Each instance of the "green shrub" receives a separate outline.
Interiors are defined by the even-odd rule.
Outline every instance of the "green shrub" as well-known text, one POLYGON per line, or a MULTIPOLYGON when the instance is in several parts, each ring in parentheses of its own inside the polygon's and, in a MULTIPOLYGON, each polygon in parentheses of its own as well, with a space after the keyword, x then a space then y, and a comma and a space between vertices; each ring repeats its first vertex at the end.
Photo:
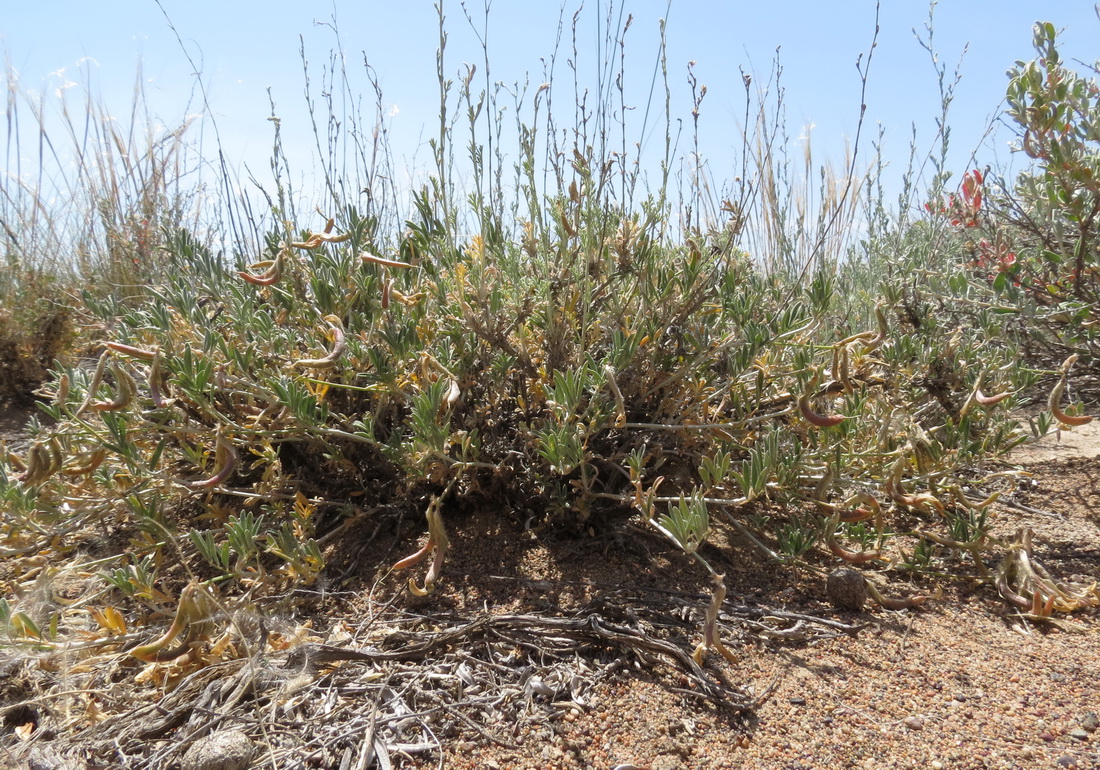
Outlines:
MULTIPOLYGON (((1017 390, 1032 382, 989 302, 970 306, 975 323, 959 324, 950 300, 1005 288, 972 282, 958 255, 963 236, 924 221, 865 245, 870 253, 843 250, 856 184, 828 197, 819 217, 789 218, 770 154, 757 171, 767 192, 756 210, 726 200, 713 222, 701 217, 706 187, 697 177, 683 211, 675 210, 665 187, 634 204, 636 175, 612 149, 601 155, 579 124, 571 145, 548 149, 544 165, 536 148, 540 130, 560 141, 539 111, 541 87, 518 125, 515 200, 503 195, 503 162, 478 139, 478 115, 500 113, 494 97, 471 92, 472 72, 463 80, 476 194, 464 200, 453 191, 451 83, 444 75, 440 34, 441 132, 432 144, 438 166, 401 227, 388 229, 386 213, 346 196, 336 168, 325 170, 333 218, 311 230, 292 216, 285 189, 271 196, 273 222, 255 251, 222 256, 214 239, 170 220, 157 230, 156 265, 136 303, 113 292, 85 291, 83 305, 109 329, 95 367, 61 366, 50 384, 49 427, 35 425, 29 449, 0 463, 1 538, 9 549, 65 550, 74 532, 113 527, 130 542, 102 571, 104 581, 131 600, 175 609, 179 623, 202 617, 213 584, 228 598, 278 594, 315 580, 324 566, 324 538, 347 520, 382 507, 416 506, 427 512, 428 542, 397 569, 433 555, 419 594, 440 581, 447 549, 443 505, 464 495, 503 510, 533 508, 578 532, 630 507, 708 570, 706 537, 718 515, 750 535, 773 558, 792 564, 823 544, 841 561, 876 564, 893 532, 936 538, 985 574, 985 507, 967 496, 990 490, 973 469, 1027 438, 1009 414, 1017 390), (751 256, 737 245, 751 222, 762 223, 776 252, 751 256), (889 268, 878 284, 869 276, 885 263, 889 268)), ((934 568, 927 548, 910 560, 914 568, 934 568)), ((598 105, 603 125, 613 125, 611 102, 598 105)), ((159 659, 161 647, 145 644, 138 657, 159 659)), ((974 175, 964 199, 974 206, 974 175)))

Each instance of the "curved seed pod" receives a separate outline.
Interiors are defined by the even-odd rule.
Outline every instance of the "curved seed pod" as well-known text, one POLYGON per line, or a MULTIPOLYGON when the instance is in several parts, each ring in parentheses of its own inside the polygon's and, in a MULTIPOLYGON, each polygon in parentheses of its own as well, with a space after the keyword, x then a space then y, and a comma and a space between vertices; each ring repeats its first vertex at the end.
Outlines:
POLYGON ((52 437, 47 443, 37 443, 29 449, 27 469, 19 479, 25 485, 30 486, 44 483, 60 469, 62 459, 60 443, 56 437, 52 437))
POLYGON ((833 427, 848 418, 844 415, 822 415, 814 411, 810 404, 809 400, 816 389, 819 379, 816 373, 809 383, 806 390, 798 399, 798 406, 803 418, 816 427, 820 428, 833 427))
POLYGON ((692 657, 696 664, 702 666, 703 656, 706 650, 715 650, 731 663, 740 663, 735 655, 729 651, 722 642, 717 623, 718 616, 727 593, 727 589, 724 583, 724 575, 712 574, 715 587, 707 610, 703 628, 703 639, 693 652, 692 657))
POLYGON ((461 396, 461 390, 456 379, 450 378, 448 381, 448 390, 443 401, 443 405, 445 409, 451 409, 457 404, 461 396))
POLYGON ((839 512, 839 521, 843 523, 857 523, 871 519, 875 516, 875 512, 867 507, 861 506, 851 509, 846 509, 839 512))
POLYGON ((117 394, 114 399, 107 401, 99 401, 92 404, 92 408, 102 411, 112 411, 122 409, 129 405, 132 401, 136 390, 136 384, 132 376, 120 365, 116 363, 111 366, 116 378, 117 394))
POLYGON ((164 407, 165 403, 162 391, 162 387, 166 389, 167 381, 162 371, 160 351, 158 350, 153 359, 148 375, 148 380, 150 395, 152 401, 155 408, 159 409, 164 407))
POLYGON ((974 406, 977 402, 977 395, 980 391, 980 389, 985 372, 983 369, 979 373, 971 390, 959 411, 958 418, 961 420, 974 406))
POLYGON ((848 346, 843 346, 840 351, 839 356, 839 372, 836 378, 842 385, 846 393, 852 393, 855 389, 850 380, 850 352, 848 346))
POLYGON ((975 404, 983 406, 993 406, 1008 398, 1012 394, 1010 390, 990 396, 985 394, 981 389, 985 371, 979 372, 979 374, 969 395, 959 413, 960 418, 964 417, 975 404))
POLYGON ((984 394, 980 389, 975 392, 975 400, 980 404, 984 406, 990 406, 999 403, 1013 394, 1007 391, 989 396, 984 394))
POLYGON ((843 339, 836 343, 837 346, 844 346, 857 341, 865 341, 870 340, 876 336, 877 332, 872 331, 863 332, 857 333, 843 339))
POLYGON ((1030 609, 1032 604, 1029 599, 1015 592, 1009 585, 1010 574, 1014 571, 1017 555, 1016 546, 1012 546, 998 566, 995 578, 995 585, 999 594, 1007 601, 1018 608, 1026 611, 1030 609))
POLYGON ((626 421, 625 402, 616 380, 614 368, 610 365, 605 365, 603 369, 609 386, 616 401, 616 412, 615 427, 620 428, 625 427, 626 421))
POLYGON ((214 603, 206 589, 199 585, 191 583, 182 590, 178 601, 176 614, 171 625, 162 635, 152 642, 133 648, 129 653, 134 657, 147 662, 163 662, 172 660, 186 652, 192 642, 196 640, 204 631, 213 613, 214 603), (167 651, 163 649, 182 632, 184 637, 180 645, 167 651))
POLYGON ((1056 606, 1057 594, 1052 594, 1044 601, 1042 593, 1039 589, 1034 589, 1032 597, 1032 606, 1029 614, 1037 618, 1050 618, 1056 606))
POLYGON ((434 545, 430 537, 422 548, 413 554, 398 561, 391 566, 391 570, 398 571, 414 566, 423 560, 431 551, 434 545))
POLYGON ((416 305, 427 296, 427 292, 421 291, 411 295, 406 295, 398 291, 392 287, 392 280, 389 285, 390 285, 389 293, 393 300, 395 300, 408 307, 411 307, 416 305))
MULTIPOLYGON (((424 596, 434 591, 436 583, 441 575, 446 553, 449 548, 449 540, 442 520, 441 511, 442 497, 434 496, 426 513, 429 531, 429 540, 422 551, 426 551, 429 546, 434 550, 433 560, 425 577, 423 587, 418 586, 414 578, 410 578, 408 582, 410 592, 417 596, 424 596)), ((414 555, 418 561, 424 557, 419 553, 414 555)))
POLYGON ((829 523, 826 532, 826 545, 832 553, 846 562, 858 564, 862 564, 874 561, 881 561, 885 560, 880 550, 860 551, 853 551, 842 546, 835 540, 835 530, 840 519, 839 514, 835 514, 829 523))
POLYGON ((208 478, 187 483, 187 486, 193 489, 208 489, 216 486, 226 481, 231 475, 238 461, 237 453, 231 442, 219 435, 216 441, 215 458, 215 468, 213 474, 208 478))
POLYGON ((21 474, 26 472, 28 468, 27 462, 30 460, 30 453, 28 452, 26 461, 13 452, 9 451, 6 454, 6 459, 8 463, 17 473, 21 474))
POLYGON ((908 456, 907 454, 909 447, 906 447, 898 457, 884 481, 884 490, 889 497, 897 502, 897 497, 901 491, 900 482, 905 468, 908 462, 908 456))
POLYGON ((64 461, 64 452, 59 438, 55 435, 50 438, 47 444, 50 458, 49 469, 49 476, 55 474, 62 468, 64 461))
POLYGON ((883 303, 878 303, 875 308, 875 313, 878 324, 878 331, 876 335, 863 346, 862 353, 867 354, 881 347, 887 339, 889 330, 883 303))
POLYGON ((946 510, 944 505, 937 497, 930 493, 923 492, 911 495, 912 502, 910 507, 929 512, 935 512, 946 517, 946 510))
POLYGON ((999 499, 1001 492, 997 491, 993 492, 985 499, 979 502, 975 502, 969 499, 958 485, 954 485, 950 489, 955 502, 961 507, 969 511, 980 511, 990 506, 999 499))
POLYGON ((1072 427, 1080 426, 1090 423, 1093 418, 1087 415, 1068 415, 1063 412, 1060 405, 1069 370, 1079 357, 1074 353, 1066 359, 1061 368, 1061 373, 1059 379, 1052 390, 1048 398, 1048 407, 1055 418, 1061 424, 1072 427))
POLYGON ((365 262, 377 264, 387 267, 409 268, 414 266, 411 264, 384 258, 368 252, 361 252, 359 256, 365 262))
POLYGON ((104 345, 112 351, 133 357, 146 362, 152 362, 157 353, 155 350, 148 350, 125 344, 111 341, 107 341, 104 345))
POLYGON ((75 413, 75 416, 79 416, 92 405, 96 392, 101 384, 103 375, 106 369, 109 353, 105 349, 99 359, 91 380, 89 383, 85 399, 75 413))
POLYGON ((918 493, 910 494, 905 492, 901 484, 901 477, 908 460, 908 453, 903 453, 895 463, 884 483, 884 488, 888 496, 897 503, 908 508, 927 511, 934 510, 942 515, 946 515, 946 511, 941 501, 930 493, 918 493))
POLYGON ((35 485, 46 479, 51 461, 49 453, 42 444, 36 443, 30 447, 26 454, 25 469, 16 479, 26 486, 35 485))
POLYGON ((321 233, 310 232, 305 241, 299 242, 292 242, 290 245, 295 248, 310 250, 315 249, 325 243, 338 243, 350 239, 351 233, 335 234, 331 232, 335 224, 334 219, 329 218, 324 229, 321 233))
POLYGON ((327 315, 323 318, 328 322, 332 330, 334 342, 332 350, 326 356, 315 359, 302 359, 292 363, 291 367, 308 367, 322 369, 332 367, 345 351, 346 347, 346 339, 341 320, 336 315, 327 315))
POLYGON ((855 389, 850 381, 850 344, 853 338, 848 338, 848 341, 842 341, 834 344, 833 349, 831 375, 834 382, 839 382, 843 387, 844 392, 851 392, 855 389))
POLYGON ((393 283, 392 279, 387 279, 382 281, 380 306, 382 310, 388 310, 389 306, 393 283))
POLYGON ((68 397, 70 389, 70 379, 68 373, 64 373, 60 375, 58 383, 58 390, 55 398, 55 402, 57 406, 63 409, 68 397))
POLYGON ((1043 157, 1043 151, 1036 141, 1034 136, 1030 129, 1025 131, 1022 143, 1022 148, 1029 158, 1036 159, 1043 157))
POLYGON ((840 521, 846 523, 853 523, 873 518, 877 520, 881 517, 881 507, 877 499, 868 492, 859 492, 845 500, 839 513, 840 521))
POLYGON ((435 547, 433 559, 425 576, 423 587, 418 586, 414 578, 410 578, 408 583, 410 592, 416 596, 425 596, 433 592, 435 588, 435 584, 440 576, 445 557, 446 549, 441 547, 437 544, 435 547))
POLYGON ((30 449, 28 453, 27 470, 22 476, 21 481, 26 485, 34 485, 44 481, 47 476, 51 460, 48 452, 42 444, 35 444, 30 449))
MULTIPOLYGON (((921 606, 928 600, 932 598, 937 598, 937 595, 918 595, 897 599, 883 596, 874 583, 869 580, 867 582, 868 593, 875 602, 886 609, 893 610, 898 610, 915 608, 921 606)), ((937 594, 941 593, 937 590, 937 594)))
POLYGON ((85 463, 78 465, 72 465, 61 468, 61 474, 68 476, 74 476, 87 475, 93 473, 102 463, 106 458, 107 453, 105 449, 100 448, 80 457, 86 458, 85 463))
POLYGON ((266 270, 259 274, 255 274, 245 271, 238 271, 238 275, 247 282, 259 286, 268 286, 273 285, 279 281, 282 275, 284 259, 284 251, 280 250, 272 262, 256 263, 259 265, 268 265, 266 270))
POLYGON ((815 486, 813 497, 819 510, 827 514, 831 514, 835 510, 836 506, 827 502, 829 490, 831 489, 834 476, 833 470, 831 465, 827 465, 821 477, 815 486))

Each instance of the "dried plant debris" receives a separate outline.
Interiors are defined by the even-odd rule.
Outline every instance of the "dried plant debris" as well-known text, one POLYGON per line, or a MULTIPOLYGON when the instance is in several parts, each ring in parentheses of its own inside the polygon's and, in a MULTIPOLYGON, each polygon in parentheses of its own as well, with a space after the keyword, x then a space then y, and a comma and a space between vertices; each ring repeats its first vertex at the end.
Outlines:
MULTIPOLYGON (((23 704, 8 704, 9 721, 33 723, 20 745, 23 753, 55 751, 50 741, 62 723, 78 713, 81 727, 73 734, 83 760, 133 768, 161 768, 176 762, 196 768, 204 761, 240 762, 261 744, 279 766, 307 759, 325 766, 339 764, 348 751, 381 757, 439 753, 443 741, 457 730, 472 731, 500 746, 514 746, 525 735, 550 730, 568 714, 592 708, 597 687, 638 664, 656 673, 668 671, 667 685, 689 700, 736 715, 750 713, 768 699, 775 681, 753 689, 726 659, 699 664, 690 653, 694 623, 678 621, 672 607, 701 612, 702 595, 648 597, 649 607, 638 604, 637 598, 607 596, 568 618, 521 614, 483 615, 468 620, 435 616, 405 616, 371 630, 368 641, 326 643, 303 626, 283 635, 253 624, 254 643, 221 644, 222 651, 238 650, 241 657, 213 660, 211 648, 136 669, 130 656, 95 650, 45 652, 7 660, 8 677, 33 676, 37 681, 23 704), (110 690, 110 682, 135 675, 146 687, 110 690)), ((727 605, 714 620, 739 648, 752 639, 773 643, 794 643, 857 634, 863 626, 762 607, 727 605)))
POLYGON ((998 593, 1026 618, 1039 621, 1053 621, 1054 612, 1068 613, 1086 608, 1100 606, 1100 591, 1096 582, 1086 583, 1055 579, 1034 555, 1032 529, 1021 528, 996 569, 995 582, 998 593))

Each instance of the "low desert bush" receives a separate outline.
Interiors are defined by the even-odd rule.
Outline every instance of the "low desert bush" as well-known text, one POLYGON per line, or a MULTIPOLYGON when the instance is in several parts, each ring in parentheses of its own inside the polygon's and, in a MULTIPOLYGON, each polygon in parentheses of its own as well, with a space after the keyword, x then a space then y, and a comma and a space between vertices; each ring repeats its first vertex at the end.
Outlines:
MULTIPOLYGON (((629 510, 711 570, 704 553, 711 518, 721 516, 779 562, 794 563, 819 546, 835 561, 869 566, 889 561, 892 536, 903 534, 957 553, 990 582, 986 514, 1004 474, 983 475, 979 467, 1029 437, 1010 415, 1020 389, 1034 383, 994 302, 971 302, 974 323, 959 323, 945 305, 1010 289, 978 281, 964 262, 965 234, 944 225, 938 212, 891 235, 889 256, 873 239, 852 246, 833 229, 853 227, 860 182, 852 167, 812 213, 788 217, 772 154, 762 154, 746 195, 715 203, 698 175, 675 205, 665 163, 662 186, 644 195, 626 158, 589 126, 614 126, 612 103, 578 107, 580 121, 564 141, 541 104, 554 83, 539 89, 518 115, 514 197, 500 181, 507 164, 480 139, 480 115, 500 115, 495 93, 476 92, 471 69, 453 94, 443 68, 446 39, 440 23, 441 130, 432 145, 437 165, 401 227, 390 228, 392 191, 337 183, 341 169, 326 171, 326 219, 293 218, 282 188, 269 196, 274 214, 252 250, 224 253, 208 234, 173 217, 158 224, 138 302, 116 292, 84 292, 83 307, 105 330, 92 366, 61 365, 44 393, 48 425, 34 424, 30 448, 0 464, 1 538, 8 553, 64 553, 85 530, 105 531, 127 546, 101 561, 99 574, 117 593, 99 601, 100 617, 123 598, 190 621, 203 611, 199 583, 248 602, 315 581, 324 567, 326 548, 348 523, 387 509, 415 507, 427 513, 428 543, 396 569, 433 557, 411 590, 428 593, 441 578, 448 542, 443 511, 456 498, 536 516, 579 532, 629 510), (454 99, 467 106, 473 194, 455 194, 454 99), (765 223, 777 254, 751 254, 744 250, 753 222, 765 223)), ((75 618, 10 620, 9 631, 34 643, 71 632, 75 618)), ((951 209, 989 210, 974 201, 983 179, 972 172, 951 209)), ((1087 299, 1071 274, 1047 306, 1087 299)), ((1053 140, 1030 131, 1025 143, 1039 158, 1053 140)), ((166 638, 135 650, 144 659, 160 659, 166 638)), ((902 560, 913 570, 933 569, 913 551, 902 560)), ((1027 262, 1053 271, 1054 261, 1037 252, 1027 262)), ((1004 218, 1005 231, 1022 232, 1018 221, 1004 218)), ((696 118, 706 89, 696 89, 696 118)), ((1040 183, 1025 175, 1024 192, 1040 183)))

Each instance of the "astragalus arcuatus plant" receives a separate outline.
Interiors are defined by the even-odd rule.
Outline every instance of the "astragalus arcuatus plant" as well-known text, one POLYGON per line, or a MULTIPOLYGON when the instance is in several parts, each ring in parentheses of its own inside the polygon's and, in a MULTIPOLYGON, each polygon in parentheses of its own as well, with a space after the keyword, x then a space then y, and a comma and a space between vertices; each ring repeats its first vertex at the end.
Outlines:
MULTIPOLYGON (((118 547, 80 569, 97 587, 75 604, 2 602, 0 619, 10 642, 50 650, 83 635, 147 661, 166 662, 197 646, 215 657, 233 654, 235 632, 222 609, 286 595, 319 579, 327 552, 350 523, 402 507, 425 512, 428 532, 422 548, 392 567, 413 572, 411 591, 429 593, 446 577, 447 509, 457 498, 528 513, 583 532, 602 517, 629 511, 713 572, 707 557, 712 521, 729 523, 781 565, 826 561, 869 569, 943 572, 950 565, 1024 600, 1034 617, 1096 601, 1095 591, 1054 591, 1034 565, 1026 539, 1009 548, 1013 559, 991 569, 987 520, 999 490, 1012 485, 1011 473, 983 473, 980 465, 1028 437, 1009 413, 1035 376, 1020 369, 1015 344, 995 323, 995 308, 977 309, 979 323, 955 324, 918 290, 918 271, 878 284, 868 274, 887 256, 846 247, 833 228, 851 224, 859 185, 853 171, 820 198, 820 211, 787 218, 770 165, 756 170, 769 183, 714 205, 703 176, 689 174, 681 205, 672 202, 670 137, 660 187, 644 197, 613 119, 613 98, 590 107, 578 93, 576 128, 561 134, 547 105, 554 82, 517 101, 516 197, 505 195, 502 157, 486 153, 481 115, 500 115, 499 92, 477 92, 471 68, 456 87, 442 71, 447 35, 440 33, 441 134, 431 142, 438 166, 399 228, 385 225, 392 212, 329 184, 323 216, 291 216, 283 194, 271 195, 274 215, 256 245, 225 255, 189 228, 165 227, 155 250, 162 267, 136 304, 111 293, 85 295, 104 332, 90 365, 61 367, 44 390, 46 415, 25 451, 9 452, 0 465, 1 538, 8 557, 64 558, 93 535, 118 547), (474 192, 465 198, 454 190, 455 101, 467 107, 474 192), (745 252, 753 221, 772 229, 755 243, 810 245, 777 255, 745 252)), ((915 261, 943 264, 942 286, 966 294, 971 276, 958 254, 960 240, 929 222, 915 222, 897 241, 915 261)), ((722 649, 712 605, 701 649, 722 649)), ((923 598, 875 595, 887 607, 916 606, 923 598)), ((746 136, 747 149, 770 144, 768 134, 746 136)), ((692 81, 696 119, 706 90, 692 81)), ((726 591, 716 574, 715 602, 726 591)))

